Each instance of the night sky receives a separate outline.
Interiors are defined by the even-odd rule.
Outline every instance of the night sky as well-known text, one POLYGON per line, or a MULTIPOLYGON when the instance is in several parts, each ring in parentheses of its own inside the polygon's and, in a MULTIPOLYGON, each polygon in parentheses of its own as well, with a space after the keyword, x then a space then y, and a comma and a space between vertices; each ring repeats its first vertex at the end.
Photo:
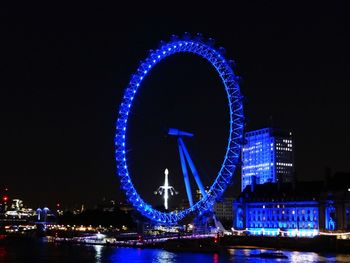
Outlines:
MULTIPOLYGON (((323 179, 326 165, 334 171, 350 171, 349 156, 350 142, 349 107, 350 69, 350 23, 347 7, 317 4, 302 5, 265 1, 246 1, 246 4, 216 4, 200 8, 173 3, 175 7, 138 6, 136 1, 127 6, 18 6, 14 8, 1 8, 0 95, 0 190, 8 187, 12 197, 22 198, 26 204, 33 206, 52 205, 59 202, 65 207, 83 203, 91 207, 104 197, 121 200, 114 156, 115 121, 123 90, 141 60, 147 56, 148 50, 157 48, 160 40, 168 40, 171 34, 199 33, 215 39, 217 45, 225 47, 227 57, 236 61, 236 73, 242 77, 241 90, 245 97, 244 106, 248 130, 269 126, 272 122, 274 126, 293 130, 297 175, 300 180, 323 179)), ((166 136, 164 129, 173 127, 193 132, 195 137, 186 143, 205 183, 210 182, 221 164, 228 132, 228 111, 224 88, 212 67, 203 59, 189 55, 176 55, 160 63, 145 80, 132 108, 128 141, 129 163, 135 185, 147 201, 157 200, 152 193, 163 182, 163 171, 167 166, 170 171, 170 181, 180 193, 179 199, 184 191, 175 139, 166 136)))

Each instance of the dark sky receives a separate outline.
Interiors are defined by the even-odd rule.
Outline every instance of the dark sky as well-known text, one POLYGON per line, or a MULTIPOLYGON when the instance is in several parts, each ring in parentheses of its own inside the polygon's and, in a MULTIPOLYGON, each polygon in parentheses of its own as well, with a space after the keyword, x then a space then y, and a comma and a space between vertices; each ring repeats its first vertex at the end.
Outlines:
MULTIPOLYGON (((51 205, 59 201, 65 206, 84 203, 92 206, 104 197, 121 198, 114 160, 114 126, 122 93, 139 62, 147 56, 148 50, 157 48, 160 40, 167 40, 171 34, 195 33, 200 32, 205 36, 214 38, 217 45, 226 47, 226 56, 236 61, 238 73, 242 78, 241 90, 245 97, 245 110, 248 130, 268 126, 271 115, 275 126, 292 130, 294 134, 297 173, 300 180, 323 179, 325 166, 331 167, 333 171, 350 171, 349 157, 350 137, 348 90, 350 86, 350 33, 348 7, 318 4, 301 5, 267 1, 249 1, 245 4, 235 4, 231 0, 229 4, 214 3, 203 8, 173 3, 174 7, 139 6, 135 1, 126 6, 22 6, 1 8, 0 95, 0 188, 8 187, 13 196, 21 198, 29 205, 51 205)), ((130 122, 129 160, 136 186, 147 201, 155 198, 151 194, 163 180, 162 171, 168 166, 172 183, 180 192, 184 194, 175 141, 165 136, 163 129, 170 126, 194 132, 195 138, 186 142, 205 182, 210 180, 220 166, 225 148, 228 115, 224 90, 215 72, 207 62, 194 56, 179 55, 169 58, 158 65, 146 80, 135 101, 130 122)))

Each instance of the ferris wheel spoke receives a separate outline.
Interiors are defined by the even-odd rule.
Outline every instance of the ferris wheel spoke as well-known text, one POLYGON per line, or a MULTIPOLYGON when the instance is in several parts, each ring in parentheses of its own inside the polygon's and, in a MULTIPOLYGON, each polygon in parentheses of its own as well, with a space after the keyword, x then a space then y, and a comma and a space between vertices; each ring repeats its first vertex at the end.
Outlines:
MULTIPOLYGON (((187 168, 183 151, 181 146, 179 142, 179 146, 178 144, 180 158, 182 170, 184 178, 185 185, 188 198, 189 203, 192 208, 193 205, 193 200, 191 188, 189 179, 188 174, 187 168)), ((180 139, 179 137, 178 140, 180 139)))
POLYGON ((187 161, 189 165, 196 182, 199 189, 203 197, 207 196, 206 195, 206 192, 204 187, 200 178, 197 170, 194 164, 186 147, 181 137, 180 138, 179 136, 178 141, 185 155, 187 161))

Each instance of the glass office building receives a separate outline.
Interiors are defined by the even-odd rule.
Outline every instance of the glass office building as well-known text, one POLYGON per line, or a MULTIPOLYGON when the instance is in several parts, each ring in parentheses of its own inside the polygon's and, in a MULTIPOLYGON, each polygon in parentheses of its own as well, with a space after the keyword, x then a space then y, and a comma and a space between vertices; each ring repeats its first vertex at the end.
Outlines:
POLYGON ((294 164, 292 134, 291 132, 273 128, 266 128, 258 130, 252 131, 245 133, 245 144, 242 149, 242 192, 247 185, 251 185, 252 183, 261 184, 270 182, 274 183, 279 182, 292 182, 294 179, 294 164))

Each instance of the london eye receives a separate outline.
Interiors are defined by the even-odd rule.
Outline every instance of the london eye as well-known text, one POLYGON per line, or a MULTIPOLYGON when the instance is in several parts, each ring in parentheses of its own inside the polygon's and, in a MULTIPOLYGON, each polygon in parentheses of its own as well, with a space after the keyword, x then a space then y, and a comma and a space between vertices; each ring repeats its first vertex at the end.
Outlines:
POLYGON ((211 210, 216 201, 222 196, 228 185, 232 183, 232 178, 239 161, 243 137, 244 119, 242 99, 239 84, 239 78, 235 73, 229 60, 225 58, 221 48, 216 48, 213 44, 212 39, 205 40, 198 34, 193 38, 186 34, 183 38, 173 36, 169 42, 162 43, 159 48, 151 52, 140 64, 136 72, 132 75, 129 83, 124 92, 119 108, 118 116, 116 124, 115 147, 115 155, 117 166, 117 171, 121 185, 126 197, 135 209, 153 222, 165 225, 175 225, 191 215, 202 215, 206 212, 211 210), (183 137, 192 137, 193 134, 174 128, 168 129, 168 134, 177 138, 179 155, 181 164, 189 207, 179 211, 164 212, 156 209, 150 204, 146 202, 136 189, 131 178, 130 170, 128 166, 127 142, 127 134, 129 118, 135 96, 141 87, 144 79, 152 70, 154 66, 168 57, 179 53, 188 54, 190 53, 203 58, 209 62, 215 69, 226 91, 227 103, 229 111, 229 134, 225 154, 220 168, 208 191, 205 191, 200 177, 183 141, 183 137), (192 195, 186 163, 188 164, 196 183, 202 194, 200 199, 196 202, 192 199, 192 195))

